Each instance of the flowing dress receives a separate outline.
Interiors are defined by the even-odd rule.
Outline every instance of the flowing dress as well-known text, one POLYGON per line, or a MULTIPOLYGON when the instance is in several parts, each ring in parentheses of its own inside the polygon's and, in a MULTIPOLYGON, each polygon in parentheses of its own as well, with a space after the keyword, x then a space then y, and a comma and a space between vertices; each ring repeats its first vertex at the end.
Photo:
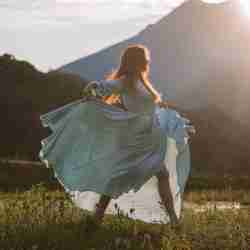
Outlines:
POLYGON ((107 210, 108 213, 114 213, 117 206, 131 217, 149 222, 168 222, 170 218, 159 203, 160 199, 157 190, 157 180, 155 176, 164 166, 160 163, 165 162, 165 167, 169 173, 171 190, 174 200, 174 206, 178 217, 180 217, 182 202, 182 196, 190 171, 190 151, 188 141, 189 136, 187 131, 191 126, 188 120, 180 116, 175 110, 159 108, 155 105, 151 96, 140 81, 137 82, 135 92, 132 96, 119 80, 102 80, 95 83, 98 95, 105 95, 113 93, 119 93, 126 110, 94 99, 86 101, 79 99, 40 116, 43 126, 51 128, 52 134, 41 141, 42 147, 39 153, 40 159, 53 169, 55 176, 64 187, 72 196, 73 200, 78 207, 92 211, 101 194, 105 194, 113 198, 107 210))

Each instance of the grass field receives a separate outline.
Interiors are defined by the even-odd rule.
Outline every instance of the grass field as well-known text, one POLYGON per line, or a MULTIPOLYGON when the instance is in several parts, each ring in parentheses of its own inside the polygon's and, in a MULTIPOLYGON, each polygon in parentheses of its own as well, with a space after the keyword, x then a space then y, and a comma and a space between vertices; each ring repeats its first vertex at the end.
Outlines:
MULTIPOLYGON (((0 193, 0 250, 21 250, 25 249, 38 250, 70 250, 77 249, 104 250, 127 249, 175 250, 188 249, 200 250, 201 249, 221 250, 228 249, 232 250, 245 249, 250 249, 250 209, 231 209, 222 211, 216 210, 209 210, 200 213, 196 213, 191 210, 184 210, 180 225, 176 228, 172 228, 168 225, 160 224, 148 224, 138 221, 132 220, 121 214, 116 216, 110 215, 106 216, 103 224, 97 228, 91 216, 88 212, 79 209, 72 204, 68 196, 63 191, 50 191, 43 185, 38 185, 27 191, 23 192, 0 193)), ((226 197, 230 196, 231 201, 238 196, 228 189, 223 193, 218 193, 210 191, 204 192, 190 192, 185 195, 185 200, 190 201, 200 201, 204 202, 216 197, 226 197)), ((250 192, 240 193, 240 197, 249 201, 250 192)))

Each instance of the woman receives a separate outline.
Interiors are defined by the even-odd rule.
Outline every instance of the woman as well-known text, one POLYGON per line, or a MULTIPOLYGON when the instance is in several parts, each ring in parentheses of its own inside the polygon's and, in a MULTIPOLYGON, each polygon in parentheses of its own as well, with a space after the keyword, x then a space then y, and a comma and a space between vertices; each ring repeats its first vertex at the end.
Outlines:
MULTIPOLYGON (((154 176, 158 177, 158 189, 160 197, 172 224, 179 222, 175 207, 174 194, 170 188, 169 174, 164 162, 167 148, 167 136, 183 140, 189 137, 185 130, 186 120, 176 115, 170 119, 164 114, 168 114, 167 103, 163 101, 159 92, 153 86, 148 79, 150 57, 148 49, 144 46, 137 44, 126 48, 121 57, 120 65, 117 70, 108 76, 105 81, 91 82, 85 87, 84 92, 87 96, 95 95, 101 97, 101 100, 93 97, 77 101, 43 115, 41 119, 44 126, 49 126, 53 132, 51 136, 42 141, 43 146, 39 155, 41 160, 51 164, 54 169, 56 176, 68 192, 80 191, 78 192, 91 191, 101 194, 100 201, 96 204, 95 215, 97 219, 101 223, 105 211, 110 201, 131 190, 138 191, 147 180, 154 176), (119 100, 120 105, 112 105, 115 100, 119 100), (169 126, 174 122, 174 127, 169 126)), ((187 179, 181 181, 183 187, 187 179)))

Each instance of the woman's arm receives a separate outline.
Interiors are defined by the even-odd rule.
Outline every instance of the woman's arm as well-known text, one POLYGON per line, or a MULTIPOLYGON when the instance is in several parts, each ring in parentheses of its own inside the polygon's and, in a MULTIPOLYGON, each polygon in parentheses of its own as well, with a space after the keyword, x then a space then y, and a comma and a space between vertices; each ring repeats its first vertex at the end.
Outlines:
POLYGON ((154 102, 158 105, 163 108, 167 108, 178 109, 178 107, 174 104, 168 101, 162 100, 161 94, 157 91, 149 81, 142 81, 147 90, 151 93, 154 99, 154 102))
POLYGON ((102 80, 100 81, 91 81, 87 84, 83 90, 83 94, 88 95, 96 96, 98 97, 102 97, 118 93, 120 92, 122 85, 121 87, 120 81, 114 80, 102 80))
POLYGON ((149 81, 142 81, 146 89, 150 92, 153 97, 156 104, 157 104, 162 101, 161 95, 160 94, 152 85, 149 81))

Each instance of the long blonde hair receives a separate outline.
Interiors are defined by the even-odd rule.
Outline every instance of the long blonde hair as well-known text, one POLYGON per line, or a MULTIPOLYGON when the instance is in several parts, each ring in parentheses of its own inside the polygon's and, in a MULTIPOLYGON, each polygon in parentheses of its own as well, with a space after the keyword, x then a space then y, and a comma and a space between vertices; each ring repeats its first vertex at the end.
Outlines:
MULTIPOLYGON (((138 44, 134 44, 136 45, 131 45, 126 48, 123 52, 120 59, 120 64, 118 68, 110 74, 106 76, 106 80, 121 80, 124 85, 131 93, 135 92, 136 88, 135 88, 137 80, 141 80, 144 85, 149 92, 153 95, 155 95, 155 91, 152 86, 149 80, 149 62, 150 58, 149 51, 145 46, 138 44)), ((112 94, 112 95, 107 97, 104 101, 110 104, 115 102, 120 101, 119 95, 112 94)))

